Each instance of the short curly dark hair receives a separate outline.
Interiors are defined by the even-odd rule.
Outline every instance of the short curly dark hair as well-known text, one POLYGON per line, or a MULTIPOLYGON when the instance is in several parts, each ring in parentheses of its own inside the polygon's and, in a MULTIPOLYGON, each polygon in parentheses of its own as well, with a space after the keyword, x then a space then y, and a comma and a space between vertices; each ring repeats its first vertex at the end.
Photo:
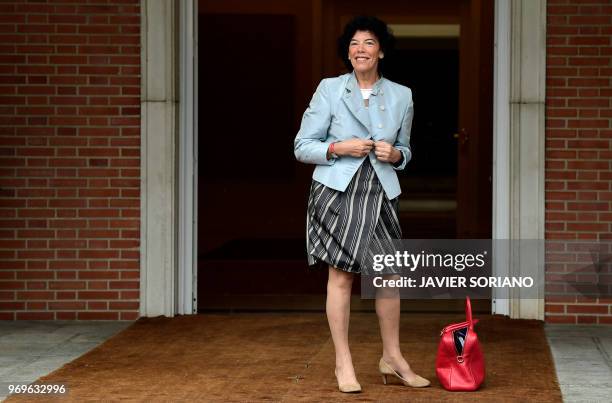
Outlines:
POLYGON ((395 38, 392 32, 385 22, 373 16, 357 16, 347 23, 342 34, 338 39, 337 44, 337 51, 338 55, 348 70, 352 71, 353 67, 347 56, 350 43, 356 31, 369 31, 377 37, 382 51, 385 57, 378 62, 378 68, 379 72, 384 72, 385 66, 388 62, 389 57, 392 55, 395 43, 395 38))

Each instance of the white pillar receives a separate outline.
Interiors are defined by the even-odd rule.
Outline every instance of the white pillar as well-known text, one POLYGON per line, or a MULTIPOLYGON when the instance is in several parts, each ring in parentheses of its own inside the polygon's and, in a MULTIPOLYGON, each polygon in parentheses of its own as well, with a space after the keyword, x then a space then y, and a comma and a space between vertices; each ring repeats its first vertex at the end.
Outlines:
MULTIPOLYGON (((493 166, 492 218, 493 228, 492 233, 494 239, 510 239, 510 233, 510 131, 510 59, 511 4, 510 0, 496 0, 495 5, 494 36, 494 75, 493 166)), ((509 276, 509 257, 504 248, 496 248, 493 275, 498 276, 509 276)), ((507 298, 499 299, 494 289, 492 300, 492 313, 496 314, 509 315, 509 302, 507 298)))
POLYGON ((514 249, 497 263, 495 270, 496 275, 531 276, 541 287, 541 294, 536 297, 521 298, 520 290, 511 291, 509 300, 494 299, 494 313, 508 314, 513 318, 544 319, 544 253, 535 240, 543 241, 545 234, 545 74, 546 52, 546 0, 496 0, 496 53, 494 161, 494 239, 532 240, 529 245, 516 243, 514 249))
POLYGON ((197 132, 197 90, 198 86, 197 75, 197 2, 193 0, 179 1, 180 13, 180 25, 179 29, 180 41, 180 88, 179 155, 179 230, 178 295, 178 314, 190 314, 197 313, 197 176, 198 171, 197 162, 198 151, 197 132))
POLYGON ((176 140, 177 134, 176 62, 176 3, 172 0, 141 0, 141 57, 142 69, 141 102, 141 255, 140 313, 142 316, 175 315, 177 302, 177 200, 176 140))

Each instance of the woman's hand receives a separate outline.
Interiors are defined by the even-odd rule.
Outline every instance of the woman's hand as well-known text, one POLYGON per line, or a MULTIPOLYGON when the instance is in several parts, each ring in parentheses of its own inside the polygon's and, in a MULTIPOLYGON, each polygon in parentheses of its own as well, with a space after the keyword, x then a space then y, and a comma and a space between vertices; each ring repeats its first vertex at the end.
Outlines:
POLYGON ((374 146, 374 141, 367 139, 363 139, 353 138, 355 139, 346 140, 339 142, 335 143, 334 150, 337 155, 342 156, 362 157, 366 155, 371 151, 374 146))
POLYGON ((401 152, 390 144, 386 142, 382 141, 378 141, 374 143, 375 153, 376 156, 379 161, 388 162, 394 164, 398 162, 402 158, 401 152))

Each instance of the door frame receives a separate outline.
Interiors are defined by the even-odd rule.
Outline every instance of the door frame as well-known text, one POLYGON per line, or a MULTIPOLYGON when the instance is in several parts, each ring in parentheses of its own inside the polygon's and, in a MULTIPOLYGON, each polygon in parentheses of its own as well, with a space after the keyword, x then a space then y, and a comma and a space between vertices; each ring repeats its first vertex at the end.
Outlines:
POLYGON ((141 175, 140 198, 141 204, 140 241, 140 316, 151 317, 162 315, 167 316, 196 313, 197 239, 197 115, 197 93, 192 84, 197 82, 197 5, 194 0, 176 2, 172 0, 141 0, 141 175))
MULTIPOLYGON (((194 313, 197 306, 197 140, 197 91, 189 91, 189 77, 197 81, 197 2, 178 2, 187 5, 180 8, 180 24, 174 24, 169 0, 142 0, 142 65, 143 73, 142 108, 142 172, 141 201, 141 316, 150 316, 194 313), (178 153, 174 170, 161 188, 151 188, 149 180, 157 170, 154 165, 177 153, 162 142, 147 142, 157 136, 169 136, 179 142, 178 153), (174 179, 181 183, 174 189, 178 208, 153 209, 149 204, 150 198, 160 196, 151 192, 161 189, 171 190, 174 179), (164 103, 167 119, 172 120, 172 108, 179 104, 179 131, 170 124, 156 126, 156 104, 164 103), (177 69, 171 67, 176 55, 172 51, 178 38, 182 50, 177 69), (175 101, 171 84, 178 79, 182 75, 180 96, 175 101), (168 228, 173 229, 175 242, 169 241, 168 228), (150 43, 157 37, 169 39, 150 43), (182 251, 177 259, 172 258, 178 250, 182 251), (193 145, 193 153, 188 152, 188 144, 193 145), (162 95, 155 98, 156 89, 162 95), (156 261, 160 256, 169 258, 156 261)), ((544 239, 544 136, 546 0, 495 0, 494 112, 493 185, 493 239, 544 239)), ((535 299, 523 299, 516 295, 502 301, 493 295, 492 312, 516 318, 544 319, 544 294, 535 299)), ((534 275, 543 281, 544 275, 543 255, 536 264, 509 256, 495 264, 495 275, 534 275)), ((176 205, 169 200, 170 207, 176 205)))
MULTIPOLYGON (((494 79, 493 218, 493 238, 504 240, 528 240, 542 245, 545 234, 545 123, 546 37, 546 0, 495 0, 494 79)), ((533 250, 517 248, 502 256, 497 255, 493 270, 494 276, 531 276, 538 287, 538 298, 521 298, 520 290, 510 289, 509 299, 497 298, 494 291, 492 301, 492 313, 518 318, 544 320, 545 276, 544 252, 539 250, 534 262, 533 250)))
POLYGON ((198 177, 198 38, 198 4, 196 0, 180 1, 179 66, 179 112, 179 196, 178 275, 178 314, 197 314, 197 269, 198 177))

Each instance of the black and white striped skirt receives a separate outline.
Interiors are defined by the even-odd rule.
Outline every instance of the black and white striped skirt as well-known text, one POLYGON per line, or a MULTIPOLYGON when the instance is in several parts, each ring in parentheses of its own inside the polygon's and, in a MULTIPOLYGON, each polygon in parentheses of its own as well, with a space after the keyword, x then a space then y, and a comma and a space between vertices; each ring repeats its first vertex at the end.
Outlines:
POLYGON ((366 158, 352 179, 346 190, 343 192, 332 189, 314 180, 311 186, 307 211, 306 239, 308 260, 310 266, 323 262, 344 271, 355 273, 371 273, 371 255, 376 245, 389 245, 391 240, 400 239, 402 235, 398 216, 398 198, 388 199, 368 158, 366 158))

